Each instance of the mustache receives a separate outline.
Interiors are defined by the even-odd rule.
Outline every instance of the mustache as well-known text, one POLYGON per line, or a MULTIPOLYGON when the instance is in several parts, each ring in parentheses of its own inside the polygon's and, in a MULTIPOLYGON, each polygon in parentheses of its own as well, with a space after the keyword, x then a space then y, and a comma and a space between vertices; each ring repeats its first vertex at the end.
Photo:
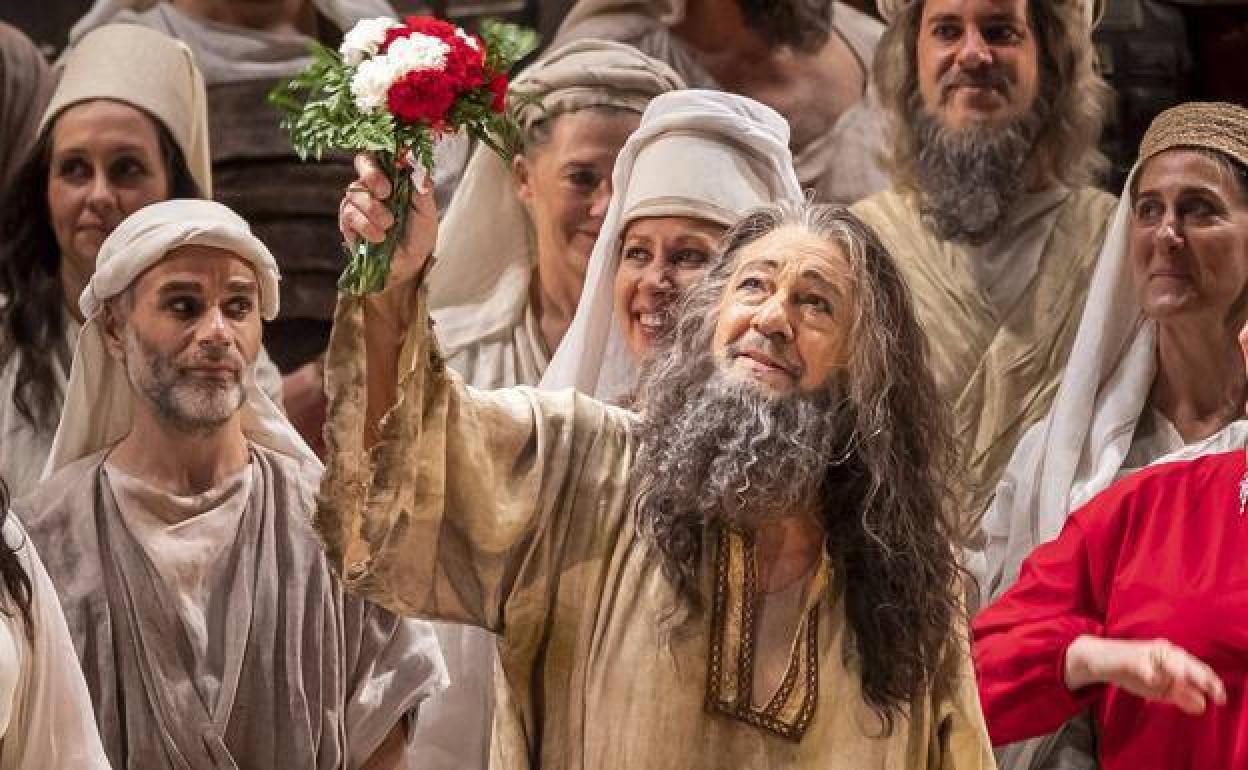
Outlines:
POLYGON ((988 88, 1002 92, 1006 91, 1009 86, 1009 82, 1003 71, 995 67, 992 67, 973 72, 958 71, 945 76, 941 81, 941 89, 942 95, 947 96, 950 91, 956 88, 967 87, 988 88))
POLYGON ((725 351, 729 359, 748 353, 756 353, 772 360, 795 376, 800 376, 802 369, 801 364, 793 358, 788 345, 777 343, 771 338, 751 330, 745 333, 740 339, 725 345, 725 351))

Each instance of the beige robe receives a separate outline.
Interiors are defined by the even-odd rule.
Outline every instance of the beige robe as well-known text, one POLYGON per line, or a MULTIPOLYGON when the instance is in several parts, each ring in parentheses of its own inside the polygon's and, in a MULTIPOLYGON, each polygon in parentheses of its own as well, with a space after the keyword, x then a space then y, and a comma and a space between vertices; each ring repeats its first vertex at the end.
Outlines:
POLYGON ((1047 414, 1055 396, 1080 319, 1094 265, 1116 201, 1112 195, 1089 188, 1052 196, 1053 204, 1007 226, 995 242, 1013 250, 1019 264, 1002 264, 998 284, 1012 281, 1011 269, 1031 272, 1031 276, 999 302, 985 289, 982 270, 978 279, 976 261, 993 261, 993 254, 975 254, 959 243, 938 240, 922 223, 917 206, 891 189, 853 205, 852 211, 872 227, 896 261, 912 293, 919 322, 926 332, 938 388, 954 410, 956 435, 962 449, 965 477, 962 504, 968 533, 977 534, 982 517, 1013 450, 1027 428, 1047 414))
POLYGON ((314 491, 296 460, 253 443, 248 478, 234 477, 223 506, 214 494, 161 507, 159 496, 129 480, 110 478, 104 464, 108 449, 69 464, 15 508, 47 562, 89 689, 104 746, 113 767, 140 770, 352 770, 363 765, 394 727, 415 718, 420 703, 443 686, 445 675, 435 643, 425 624, 401 618, 346 593, 329 569, 307 516, 314 491), (199 538, 210 533, 222 550, 209 564, 184 561, 151 550, 159 538, 166 546, 180 534, 199 538), (186 511, 202 503, 212 521, 190 519, 166 528, 153 523, 153 509, 186 511), (247 496, 242 506, 230 507, 234 492, 247 496))
POLYGON ((571 391, 549 393, 521 387, 488 392, 466 388, 436 352, 421 299, 404 356, 398 404, 383 425, 383 442, 370 456, 360 433, 366 400, 361 307, 356 299, 342 298, 328 358, 330 463, 322 487, 317 523, 333 563, 343 570, 349 587, 400 613, 478 625, 496 633, 499 656, 514 697, 495 734, 493 768, 567 770, 758 768, 817 768, 827 770, 993 767, 964 638, 949 640, 952 691, 922 693, 887 738, 863 700, 843 608, 846 587, 824 562, 806 590, 805 610, 790 647, 788 674, 776 694, 751 692, 755 556, 747 536, 716 529, 708 532, 701 575, 707 610, 693 613, 663 574, 658 551, 637 531, 628 479, 636 447, 636 415, 571 391))

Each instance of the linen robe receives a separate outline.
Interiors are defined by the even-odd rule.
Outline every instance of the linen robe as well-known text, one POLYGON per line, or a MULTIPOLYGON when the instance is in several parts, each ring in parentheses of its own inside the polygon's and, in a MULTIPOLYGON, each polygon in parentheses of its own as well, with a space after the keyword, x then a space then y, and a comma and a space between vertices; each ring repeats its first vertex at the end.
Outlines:
POLYGON ((254 480, 235 543, 228 551, 230 589, 222 609, 209 615, 211 633, 224 633, 224 669, 215 703, 206 701, 195 681, 201 662, 192 659, 188 630, 176 609, 178 603, 128 528, 102 468, 108 449, 69 464, 16 508, 48 564, 87 681, 106 752, 115 769, 156 770, 357 768, 368 759, 396 724, 414 718, 420 703, 443 685, 444 671, 431 634, 423 624, 400 620, 382 609, 346 594, 331 573, 306 515, 313 505, 312 490, 294 459, 252 444, 254 480))
POLYGON ((1032 271, 1022 291, 1004 307, 997 307, 977 280, 975 262, 995 255, 977 254, 960 243, 940 240, 926 228, 914 200, 889 189, 854 205, 850 209, 874 230, 896 262, 912 294, 917 317, 928 338, 931 365, 941 394, 952 405, 966 476, 961 497, 966 532, 975 534, 1008 461, 1026 429, 1049 413, 1079 324, 1092 272, 1117 199, 1099 190, 1087 188, 1053 196, 1054 204, 1013 222, 992 242, 1031 264, 1001 265, 1005 270, 1032 271))
POLYGON ((846 587, 825 560, 806 591, 784 681, 775 694, 751 693, 758 586, 754 549, 747 534, 708 530, 701 572, 705 609, 695 611, 664 575, 658 550, 636 528, 628 479, 636 447, 636 415, 567 390, 552 394, 523 387, 485 392, 466 387, 441 359, 430 333, 422 294, 403 360, 399 400, 384 422, 382 443, 369 455, 361 432, 366 405, 361 304, 354 298, 341 298, 328 358, 330 464, 324 478, 317 521, 332 561, 344 572, 348 586, 398 613, 476 625, 496 633, 500 661, 513 695, 495 727, 492 768, 562 770, 749 768, 818 768, 828 770, 993 767, 963 640, 951 638, 948 649, 951 688, 917 696, 889 736, 880 736, 881 723, 864 703, 843 609, 846 587))

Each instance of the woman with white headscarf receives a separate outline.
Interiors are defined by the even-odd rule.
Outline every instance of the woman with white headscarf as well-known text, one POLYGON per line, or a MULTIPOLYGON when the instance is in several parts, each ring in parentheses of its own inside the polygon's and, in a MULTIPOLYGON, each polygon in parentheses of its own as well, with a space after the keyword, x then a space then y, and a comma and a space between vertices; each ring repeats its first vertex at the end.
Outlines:
MULTIPOLYGON (((39 478, 59 415, 73 345, 81 325, 76 298, 91 276, 101 242, 125 217, 148 204, 170 198, 212 197, 212 179, 203 81, 188 47, 157 32, 127 23, 102 27, 83 39, 65 58, 60 80, 40 121, 36 141, 15 176, 0 211, 0 352, 0 474, 17 499, 31 490, 39 478)), ((265 355, 260 371, 263 386, 272 394, 280 394, 280 376, 265 355)))
POLYGON ((553 50, 511 83, 509 106, 522 131, 522 146, 510 168, 488 148, 477 148, 441 224, 437 247, 439 260, 429 276, 430 306, 449 365, 460 373, 468 384, 483 388, 537 384, 574 316, 591 252, 600 230, 611 193, 611 171, 621 147, 637 126, 649 101, 658 95, 684 86, 668 66, 622 44, 585 40, 553 50))
MULTIPOLYGON (((1240 456, 1248 439, 1248 423, 1242 419, 1248 381, 1237 340, 1248 321, 1248 108, 1194 102, 1161 113, 1147 132, 1101 254, 1064 379, 1049 416, 1030 430, 1015 452, 985 522, 988 567, 979 577, 984 601, 998 599, 975 619, 976 656, 985 711, 995 744, 1050 732, 1075 713, 1090 708, 1100 733, 1100 760, 1104 768, 1233 767, 1248 759, 1226 729, 1241 716, 1244 642, 1210 620, 1219 615, 1240 624, 1244 560, 1230 533, 1213 534, 1226 510, 1192 510, 1190 499, 1206 482, 1185 488, 1182 459, 1240 456), (1191 715, 1200 711, 1187 696, 1194 680, 1210 684, 1213 670, 1195 658, 1203 658, 1225 678, 1234 701, 1201 720, 1185 720, 1178 711, 1149 701, 1170 701, 1191 715), (1150 464, 1158 467, 1115 482, 1150 464)), ((1053 745, 1010 745, 1002 755, 1002 767, 1028 767, 1051 752, 1053 745)), ((1219 684, 1200 695, 1215 701, 1219 684)))
POLYGON ((540 384, 545 389, 571 387, 601 398, 619 398, 632 386, 636 370, 663 331, 675 300, 711 267, 719 237, 749 209, 775 202, 799 203, 802 195, 788 145, 788 123, 774 110, 748 98, 717 91, 686 90, 655 97, 617 159, 613 177, 614 193, 594 249, 575 319, 540 384))

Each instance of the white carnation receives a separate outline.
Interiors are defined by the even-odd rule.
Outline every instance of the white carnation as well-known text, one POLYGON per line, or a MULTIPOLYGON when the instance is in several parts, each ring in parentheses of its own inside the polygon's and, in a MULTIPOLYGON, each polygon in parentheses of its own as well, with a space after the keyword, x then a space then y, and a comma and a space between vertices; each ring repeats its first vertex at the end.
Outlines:
POLYGON ((394 78, 400 78, 410 72, 419 71, 444 69, 450 49, 449 45, 437 38, 419 33, 414 33, 406 37, 395 40, 386 51, 385 58, 390 60, 394 78))
POLYGON ((339 51, 347 65, 355 67, 378 53, 388 30, 402 26, 391 18, 381 17, 361 20, 345 35, 339 51))
POLYGON ((386 105, 388 92, 396 77, 393 65, 388 56, 378 56, 361 62, 351 80, 350 88, 356 105, 362 112, 371 112, 386 105))
POLYGON ((475 51, 479 51, 479 45, 476 39, 472 36, 468 34, 461 28, 457 27, 455 34, 475 51))

